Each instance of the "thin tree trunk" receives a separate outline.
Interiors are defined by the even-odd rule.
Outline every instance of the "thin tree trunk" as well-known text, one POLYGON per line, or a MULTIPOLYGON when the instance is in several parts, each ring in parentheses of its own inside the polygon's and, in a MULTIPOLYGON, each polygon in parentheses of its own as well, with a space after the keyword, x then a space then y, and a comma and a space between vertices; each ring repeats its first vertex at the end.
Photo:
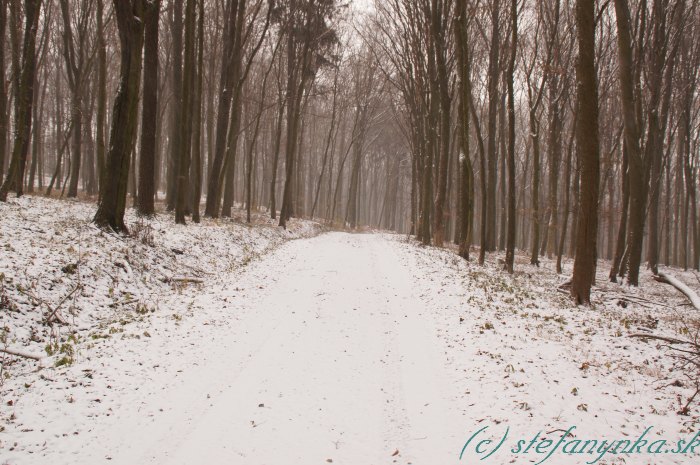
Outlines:
POLYGON ((488 78, 488 144, 487 171, 480 174, 487 177, 486 205, 481 213, 485 220, 481 223, 486 232, 481 235, 485 242, 480 245, 486 251, 494 251, 496 232, 496 195, 498 150, 496 144, 496 127, 498 104, 499 97, 498 92, 499 63, 500 55, 500 23, 499 19, 500 9, 500 0, 494 0, 491 7, 491 22, 492 32, 490 44, 488 78))
POLYGON ((191 201, 192 219, 194 223, 200 223, 200 207, 202 188, 202 167, 203 163, 201 151, 202 149, 202 108, 204 57, 204 0, 199 0, 198 4, 197 61, 197 69, 195 75, 195 88, 193 100, 193 125, 192 148, 191 187, 191 201))
POLYGON ((516 231, 516 201, 515 160, 515 111, 514 88, 514 72, 517 48, 518 26, 517 0, 512 0, 511 9, 512 32, 510 56, 507 73, 508 107, 508 152, 507 156, 508 172, 508 203, 507 214, 508 212, 506 247, 506 254, 504 268, 510 273, 514 273, 514 262, 516 231))

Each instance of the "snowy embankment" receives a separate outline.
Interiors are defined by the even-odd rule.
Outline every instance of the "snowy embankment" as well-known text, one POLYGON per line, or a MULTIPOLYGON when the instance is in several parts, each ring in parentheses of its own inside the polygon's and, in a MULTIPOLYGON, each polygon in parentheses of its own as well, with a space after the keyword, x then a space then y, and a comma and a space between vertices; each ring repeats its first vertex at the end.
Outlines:
MULTIPOLYGON (((654 281, 648 269, 643 271, 638 288, 608 282, 609 263, 600 260, 594 289, 592 308, 574 306, 567 292, 559 288, 572 273, 572 261, 566 261, 563 276, 555 273, 555 262, 542 257, 540 267, 532 266, 525 254, 516 254, 516 273, 512 276, 502 271, 502 261, 493 255, 484 266, 465 262, 451 252, 419 247, 415 253, 417 267, 426 270, 422 298, 436 315, 437 330, 444 344, 446 361, 459 373, 454 383, 462 400, 463 415, 469 418, 465 441, 482 427, 487 427, 464 452, 465 461, 478 461, 486 453, 476 454, 474 448, 476 440, 492 439, 496 445, 510 427, 504 447, 489 460, 493 463, 536 463, 548 454, 524 453, 513 454, 519 439, 526 445, 541 431, 536 444, 548 439, 556 443, 570 426, 576 427, 570 440, 636 441, 648 427, 647 444, 660 439, 668 441, 656 454, 587 454, 561 455, 561 448, 545 463, 664 464, 690 463, 692 456, 667 453, 677 447, 676 441, 683 439, 688 443, 700 429, 700 399, 696 397, 687 414, 679 414, 696 391, 697 366, 681 372, 667 343, 656 340, 629 337, 634 334, 646 334, 690 340, 700 332, 700 316, 683 295, 671 286, 654 281), (437 271, 436 262, 443 264, 437 271)), ((669 268, 663 270, 678 278, 697 292, 700 287, 700 276, 695 272, 669 268)), ((700 441, 694 441, 695 458, 700 452, 700 441)))
MULTIPOLYGON (((231 278, 248 263, 274 249, 287 240, 314 236, 322 231, 318 223, 293 220, 285 232, 263 215, 255 216, 253 226, 232 219, 210 220, 205 218, 201 224, 175 225, 171 215, 160 214, 152 219, 138 218, 132 209, 126 215, 132 236, 126 237, 100 230, 91 223, 95 210, 95 204, 33 197, 24 197, 0 204, 0 344, 4 385, 0 385, 5 396, 19 389, 13 378, 25 380, 29 390, 35 376, 31 372, 38 364, 31 359, 41 357, 40 366, 63 366, 88 357, 110 339, 149 337, 148 330, 135 335, 130 324, 137 321, 146 325, 153 314, 178 316, 186 310, 184 303, 203 289, 231 278), (24 356, 12 356, 5 352, 17 353, 24 356)), ((8 419, 8 404, 0 408, 0 424, 8 419)))

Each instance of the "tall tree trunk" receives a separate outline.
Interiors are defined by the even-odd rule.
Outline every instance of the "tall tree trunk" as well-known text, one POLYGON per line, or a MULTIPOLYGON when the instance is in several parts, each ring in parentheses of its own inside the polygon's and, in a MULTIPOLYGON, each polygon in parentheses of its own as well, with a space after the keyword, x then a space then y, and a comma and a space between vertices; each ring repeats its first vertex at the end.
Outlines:
MULTIPOLYGON (((227 5, 228 17, 224 35, 225 39, 220 84, 220 92, 219 111, 217 122, 215 152, 212 166, 210 170, 205 213, 212 217, 218 217, 220 213, 222 190, 224 186, 225 201, 222 212, 225 216, 230 216, 230 212, 233 202, 233 177, 235 173, 235 163, 241 107, 241 89, 252 59, 262 42, 262 37, 248 58, 248 67, 244 72, 242 63, 245 40, 244 32, 247 2, 243 0, 234 0, 227 5)), ((268 27, 271 8, 269 8, 264 30, 268 27)))
POLYGON ((469 104, 471 96, 471 77, 470 72, 471 60, 469 48, 469 28, 467 14, 467 0, 456 0, 455 40, 457 51, 457 72, 459 79, 459 138, 461 153, 459 157, 460 195, 459 201, 460 217, 459 255, 468 261, 472 237, 474 198, 474 177, 470 149, 470 121, 469 104))
POLYGON ((533 154, 533 171, 531 197, 531 226, 532 230, 531 243, 531 251, 530 264, 539 266, 540 224, 540 215, 539 206, 540 202, 539 195, 541 169, 540 164, 539 122, 536 115, 537 108, 531 106, 529 114, 530 130, 530 136, 532 140, 533 154))
POLYGON ((231 103, 234 90, 234 53, 235 39, 238 33, 237 23, 239 0, 228 0, 226 4, 227 17, 225 21, 223 51, 219 87, 219 101, 216 125, 216 138, 212 164, 209 168, 209 178, 207 186, 207 193, 205 214, 215 219, 219 216, 221 184, 222 174, 228 138, 231 103))
POLYGON ((630 15, 627 0, 615 0, 616 17, 618 32, 618 52, 619 62, 618 67, 624 125, 625 145, 628 154, 629 172, 629 209, 627 247, 623 268, 627 270, 629 284, 638 286, 639 269, 641 261, 643 236, 645 221, 649 174, 640 146, 640 131, 638 124, 634 90, 636 82, 633 71, 633 57, 632 53, 630 15))
POLYGON ((106 151, 105 130, 107 111, 107 80, 106 75, 107 71, 105 33, 103 22, 103 0, 97 0, 96 4, 97 44, 97 72, 98 78, 96 126, 96 155, 98 184, 99 188, 98 192, 102 192, 101 188, 104 180, 106 151))
POLYGON ((8 123, 8 118, 7 103, 8 95, 5 77, 6 73, 5 58, 5 45, 7 17, 7 9, 9 0, 0 0, 0 44, 4 44, 0 48, 0 184, 3 180, 7 145, 8 123))
POLYGON ((193 105, 193 122, 191 184, 192 218, 193 222, 200 223, 200 207, 202 188, 202 173, 203 162, 201 153, 202 145, 202 115, 203 113, 202 104, 204 72, 204 0, 199 0, 198 4, 197 61, 197 68, 195 78, 193 105))
POLYGON ((435 154, 439 154, 438 165, 437 190, 435 201, 435 215, 434 220, 435 228, 433 240, 436 246, 441 247, 444 241, 446 216, 445 209, 447 194, 448 172, 450 149, 451 117, 451 100, 449 84, 450 79, 447 62, 446 51, 446 37, 444 19, 449 13, 443 3, 433 0, 430 9, 430 29, 435 57, 436 73, 435 78, 439 94, 435 96, 439 102, 439 120, 438 149, 435 154))
POLYGON ((486 240, 482 246, 485 251, 492 251, 495 245, 496 229, 496 195, 498 150, 496 144, 496 125, 499 95, 498 91, 500 48, 500 23, 499 19, 500 9, 500 0, 494 0, 491 7, 491 24, 492 30, 489 57, 488 82, 488 143, 487 172, 480 174, 487 177, 486 208, 481 213, 484 218, 481 226, 486 230, 482 237, 486 240))
POLYGON ((182 146, 179 152, 177 183, 177 193, 175 219, 177 224, 185 224, 185 216, 190 204, 189 186, 190 174, 192 139, 193 133, 192 129, 193 115, 193 86, 195 82, 195 54, 196 8, 195 0, 186 0, 184 42, 184 60, 182 90, 182 103, 183 115, 180 130, 182 146))
MULTIPOLYGON (((301 112, 301 103, 306 90, 309 77, 309 63, 311 51, 311 44, 308 39, 299 45, 294 33, 287 33, 287 46, 288 75, 286 96, 287 104, 287 126, 286 155, 286 175, 279 226, 285 228, 287 221, 295 212, 293 185, 296 171, 296 158, 301 112), (297 50, 301 46, 301 53, 297 50)), ((295 5, 290 7, 295 15, 299 13, 294 11, 295 5)))
POLYGON ((579 54, 576 65, 577 91, 577 106, 579 114, 576 136, 578 157, 581 162, 581 185, 586 187, 580 191, 581 201, 578 225, 576 251, 571 287, 571 294, 577 304, 590 304, 591 287, 595 279, 597 252, 598 205, 599 185, 599 147, 598 124, 598 94, 595 64, 595 4, 589 0, 576 0, 577 41, 579 54))
MULTIPOLYGON (((508 206, 507 187, 507 160, 508 156, 507 151, 508 142, 506 109, 508 96, 507 90, 503 92, 499 106, 498 124, 499 128, 499 154, 500 159, 499 168, 499 176, 500 180, 499 185, 499 211, 498 244, 497 250, 502 251, 506 250, 508 206)), ((504 72, 504 82, 507 81, 507 68, 504 72)))
MULTIPOLYGON (((82 163, 83 113, 83 74, 85 69, 84 54, 85 26, 79 23, 76 37, 74 34, 71 19, 71 10, 67 0, 61 0, 60 4, 63 22, 63 52, 71 95, 71 119, 74 125, 72 136, 70 178, 67 197, 72 198, 77 196, 79 180, 82 163)), ((88 8, 89 4, 82 2, 82 8, 88 8)))
POLYGON ((173 0, 171 4, 170 15, 171 13, 170 26, 172 53, 171 75, 172 89, 171 115, 170 138, 171 142, 167 168, 166 205, 169 211, 175 210, 178 203, 178 191, 181 161, 184 157, 183 153, 184 147, 184 136, 183 132, 186 104, 183 99, 183 15, 184 0, 173 0))
POLYGON ((144 36, 144 0, 113 0, 121 47, 120 82, 114 104, 109 149, 106 162, 106 172, 101 192, 100 200, 94 221, 98 226, 112 229, 118 232, 128 232, 124 220, 130 160, 136 134, 139 90, 141 77, 141 59, 144 36))
POLYGON ((270 63, 265 72, 261 87, 259 102, 255 119, 254 128, 252 132, 252 140, 248 141, 248 146, 246 156, 247 163, 246 168, 246 219, 249 224, 251 221, 251 209, 253 201, 253 171, 254 158, 253 154, 259 134, 261 121, 264 112, 265 102, 265 96, 267 92, 267 83, 274 64, 274 56, 281 42, 279 40, 272 53, 270 63))
POLYGON ((139 185, 137 191, 137 213, 148 216, 155 214, 155 163, 157 146, 158 102, 158 83, 159 67, 158 48, 160 8, 160 0, 154 0, 148 3, 145 13, 143 87, 139 168, 139 185))
POLYGON ((680 33, 676 35, 675 43, 669 44, 670 38, 667 33, 666 16, 675 16, 676 29, 683 29, 684 1, 679 2, 677 8, 670 8, 669 12, 663 11, 668 9, 668 5, 656 0, 653 8, 654 14, 653 47, 654 51, 652 60, 651 101, 654 106, 649 113, 649 124, 645 157, 650 165, 650 174, 651 180, 649 206, 649 233, 647 245, 647 254, 649 267, 654 274, 658 274, 659 251, 660 243, 659 204, 661 196, 664 143, 670 106, 676 60, 675 56, 679 48, 680 33))
POLYGON ((319 198, 323 177, 325 173, 328 162, 328 158, 332 143, 334 138, 337 134, 336 126, 339 86, 339 77, 340 73, 337 69, 334 76, 333 93, 333 99, 331 115, 331 119, 324 149, 324 153, 322 162, 321 171, 319 175, 313 203, 310 216, 313 220, 319 198))
POLYGON ((516 231, 516 196, 515 167, 515 112, 514 89, 514 71, 516 58, 518 26, 517 0, 512 0, 511 9, 512 32, 510 56, 507 73, 508 109, 508 152, 507 156, 508 172, 508 205, 507 209, 508 217, 507 224, 506 255, 504 267, 509 273, 513 273, 514 269, 514 262, 516 231))

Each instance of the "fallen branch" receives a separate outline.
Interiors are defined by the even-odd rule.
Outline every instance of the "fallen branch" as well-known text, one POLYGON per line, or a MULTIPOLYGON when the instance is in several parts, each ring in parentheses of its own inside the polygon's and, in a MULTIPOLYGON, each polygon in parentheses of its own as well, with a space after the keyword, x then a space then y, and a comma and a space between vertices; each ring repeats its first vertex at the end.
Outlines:
POLYGON ((671 306, 660 302, 655 302, 651 300, 636 296, 632 296, 620 295, 615 294, 613 295, 606 295, 607 298, 611 300, 620 300, 636 304, 648 308, 652 308, 655 306, 661 306, 669 308, 673 308, 671 306))
POLYGON ((691 303, 696 309, 700 311, 700 297, 696 292, 691 289, 687 285, 676 278, 665 273, 659 272, 657 275, 652 278, 658 282, 659 282, 671 285, 681 292, 689 299, 691 303))
POLYGON ((139 302, 139 298, 132 298, 134 299, 129 299, 118 302, 113 302, 115 303, 110 304, 110 307, 124 306, 139 302))
POLYGON ((42 360, 45 357, 33 354, 32 354, 18 350, 11 349, 7 348, 0 348, 0 352, 2 352, 11 355, 27 358, 32 359, 38 361, 42 360))
POLYGON ((641 334, 638 333, 629 335, 629 337, 634 338, 641 338, 658 340, 672 344, 679 344, 696 345, 691 341, 689 341, 672 338, 660 336, 649 334, 641 334))
POLYGON ((191 277, 168 277, 170 278, 165 278, 163 281, 167 283, 175 282, 176 283, 187 283, 202 284, 205 282, 203 279, 191 277))
MULTIPOLYGON (((51 323, 54 318, 62 324, 66 324, 66 322, 61 316, 58 312, 59 312, 60 308, 63 304, 65 302, 77 291, 81 288, 81 285, 77 285, 70 293, 65 296, 46 318, 47 323, 51 323)), ((44 304, 51 309, 50 305, 47 303, 44 304)))
POLYGON ((76 291, 82 287, 79 283, 54 307, 45 300, 27 290, 25 290, 20 287, 17 288, 18 292, 27 296, 32 299, 40 305, 45 305, 49 311, 44 321, 48 324, 55 320, 62 324, 68 324, 59 313, 61 307, 76 291))
POLYGON ((700 392, 700 341, 697 335, 692 339, 678 339, 669 337, 646 334, 633 334, 628 337, 630 337, 659 340, 668 344, 667 348, 671 351, 671 355, 676 361, 673 366, 679 371, 685 374, 695 386, 695 392, 688 399, 685 405, 677 413, 681 415, 690 415, 690 407, 700 392))

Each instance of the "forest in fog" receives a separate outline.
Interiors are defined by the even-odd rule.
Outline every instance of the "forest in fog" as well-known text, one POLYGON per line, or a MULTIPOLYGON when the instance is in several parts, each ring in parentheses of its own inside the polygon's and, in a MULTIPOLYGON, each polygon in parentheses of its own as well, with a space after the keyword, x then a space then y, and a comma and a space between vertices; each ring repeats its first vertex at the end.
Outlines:
POLYGON ((700 389, 700 0, 0 0, 0 464, 334 464, 412 464, 513 463, 700 464, 700 389))
POLYGON ((690 269, 700 269, 697 187, 700 147, 700 102, 697 91, 700 66, 700 3, 689 0, 249 0, 4 0, 0 1, 0 200, 12 193, 84 199, 96 203, 95 223, 125 233, 124 212, 133 205, 142 216, 172 210, 178 223, 199 222, 201 217, 231 217, 240 207, 249 223, 253 214, 268 214, 283 227, 290 218, 318 219, 340 228, 394 230, 437 246, 455 243, 461 256, 484 262, 487 253, 505 251, 504 269, 513 272, 516 250, 524 251, 532 264, 547 256, 561 270, 563 257, 576 258, 570 289, 576 301, 587 303, 598 259, 606 259, 610 279, 638 285, 640 270, 664 264, 690 269))

